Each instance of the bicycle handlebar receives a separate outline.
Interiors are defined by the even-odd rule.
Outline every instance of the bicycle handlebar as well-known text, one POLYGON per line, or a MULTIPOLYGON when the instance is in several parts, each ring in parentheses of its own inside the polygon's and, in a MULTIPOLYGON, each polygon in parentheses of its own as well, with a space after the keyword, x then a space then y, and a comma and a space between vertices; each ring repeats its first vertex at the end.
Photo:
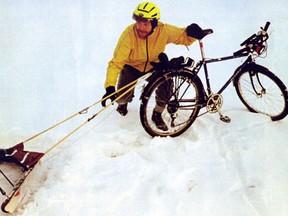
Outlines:
POLYGON ((266 37, 264 41, 265 41, 269 38, 268 37, 267 31, 270 25, 270 22, 266 22, 265 26, 263 29, 261 26, 262 31, 256 35, 257 34, 254 34, 247 39, 239 45, 241 46, 246 45, 249 43, 254 43, 258 41, 260 38, 260 41, 264 42, 263 41, 264 36, 266 36, 267 38, 266 37))
POLYGON ((269 37, 267 33, 267 31, 270 25, 270 22, 266 22, 265 26, 263 29, 261 26, 261 30, 258 34, 254 34, 239 45, 241 46, 245 46, 244 48, 234 53, 234 55, 238 55, 247 54, 255 51, 259 55, 261 54, 263 50, 265 50, 266 45, 263 43, 267 41, 269 37))
POLYGON ((254 34, 251 36, 250 37, 240 44, 240 46, 243 46, 249 42, 256 38, 256 34, 254 34))

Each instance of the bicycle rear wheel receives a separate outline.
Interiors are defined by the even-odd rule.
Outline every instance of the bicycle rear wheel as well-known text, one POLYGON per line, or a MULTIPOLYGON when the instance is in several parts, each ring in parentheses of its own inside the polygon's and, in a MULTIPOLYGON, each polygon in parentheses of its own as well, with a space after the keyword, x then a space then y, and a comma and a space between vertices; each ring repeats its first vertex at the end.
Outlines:
POLYGON ((141 96, 140 115, 141 122, 143 127, 148 134, 152 136, 159 136, 163 137, 168 136, 174 137, 178 136, 186 131, 196 119, 201 107, 199 103, 203 97, 203 86, 201 80, 197 76, 192 74, 188 69, 182 72, 169 72, 164 75, 151 80, 144 90, 141 96), (157 102, 159 104, 159 97, 157 94, 157 90, 164 87, 162 86, 166 84, 166 88, 170 88, 166 92, 170 92, 166 100, 160 101, 163 104, 165 104, 165 108, 161 116, 169 129, 165 131, 158 129, 152 120, 152 114, 157 102))
POLYGON ((266 68, 259 65, 253 64, 253 67, 248 67, 245 71, 245 69, 236 77, 234 82, 237 94, 242 102, 247 107, 249 111, 253 112, 260 113, 270 116, 273 121, 280 120, 286 117, 288 110, 288 95, 286 87, 282 81, 279 78, 266 68))

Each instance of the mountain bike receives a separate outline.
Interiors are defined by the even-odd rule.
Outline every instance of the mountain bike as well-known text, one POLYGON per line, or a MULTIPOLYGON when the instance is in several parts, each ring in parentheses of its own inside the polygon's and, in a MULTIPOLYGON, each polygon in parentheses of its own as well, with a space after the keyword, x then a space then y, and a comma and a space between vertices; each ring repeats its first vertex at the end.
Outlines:
MULTIPOLYGON (((203 39, 214 32, 211 28, 204 30, 204 37, 198 40, 201 54, 201 60, 196 63, 192 58, 188 57, 185 62, 184 57, 175 58, 170 60, 163 69, 152 73, 152 77, 144 88, 141 95, 140 116, 141 122, 146 132, 152 136, 168 136, 175 137, 180 135, 186 131, 198 117, 208 113, 219 113, 220 119, 224 122, 229 123, 231 119, 221 113, 221 108, 223 104, 223 98, 221 94, 232 83, 241 102, 246 106, 249 111, 257 113, 261 113, 270 117, 274 121, 280 120, 286 117, 288 110, 288 91, 284 83, 273 73, 268 69, 260 65, 255 63, 255 59, 260 56, 266 55, 267 47, 267 41, 269 37, 267 31, 271 22, 267 22, 264 27, 258 33, 251 36, 240 45, 241 49, 233 53, 233 55, 217 58, 205 58, 204 51, 203 39), (229 60, 246 57, 245 61, 239 66, 231 76, 218 91, 212 91, 209 76, 207 65, 218 62, 229 60), (158 129, 152 120, 152 114, 154 109, 157 104, 164 106, 162 117, 168 128, 167 130, 158 129), (203 67, 206 85, 204 89, 203 83, 198 74, 203 67), (166 96, 159 97, 157 94, 160 88, 166 88, 166 96), (201 108, 206 108, 206 111, 200 113, 201 108)), ((165 58, 159 56, 160 64, 165 58)))

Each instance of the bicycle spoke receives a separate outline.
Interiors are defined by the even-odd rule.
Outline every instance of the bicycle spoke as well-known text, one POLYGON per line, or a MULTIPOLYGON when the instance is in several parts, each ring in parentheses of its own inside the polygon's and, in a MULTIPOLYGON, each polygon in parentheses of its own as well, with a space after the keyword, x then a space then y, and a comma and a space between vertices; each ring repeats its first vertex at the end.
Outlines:
POLYGON ((196 118, 200 108, 201 107, 197 104, 199 100, 199 95, 197 87, 197 84, 193 83, 192 77, 192 73, 168 73, 161 80, 157 80, 157 82, 153 85, 153 89, 145 96, 146 99, 143 104, 140 108, 140 112, 142 109, 143 116, 141 121, 146 131, 153 136, 157 135, 160 136, 174 136, 178 135, 186 130, 192 123, 196 118), (165 104, 165 108, 162 114, 162 117, 168 128, 167 132, 157 128, 151 118, 154 108, 158 104, 165 104), (170 94, 167 86, 167 96, 171 95, 166 101, 163 99, 161 100, 157 94, 160 88, 167 84, 172 85, 172 91, 170 94))
POLYGON ((275 75, 268 71, 265 70, 261 71, 243 72, 237 81, 236 90, 241 100, 249 110, 255 112, 262 113, 269 116, 273 119, 281 118, 286 115, 286 103, 285 97, 288 95, 285 95, 285 88, 278 83, 282 82, 275 78, 275 75))

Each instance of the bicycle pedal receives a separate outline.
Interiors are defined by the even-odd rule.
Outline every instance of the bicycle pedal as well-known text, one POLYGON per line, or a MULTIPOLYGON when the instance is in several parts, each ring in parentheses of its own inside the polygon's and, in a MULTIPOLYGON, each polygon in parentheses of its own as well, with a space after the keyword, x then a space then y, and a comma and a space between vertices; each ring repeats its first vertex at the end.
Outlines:
POLYGON ((227 116, 222 116, 221 115, 220 120, 226 123, 230 123, 231 121, 231 119, 227 116))

